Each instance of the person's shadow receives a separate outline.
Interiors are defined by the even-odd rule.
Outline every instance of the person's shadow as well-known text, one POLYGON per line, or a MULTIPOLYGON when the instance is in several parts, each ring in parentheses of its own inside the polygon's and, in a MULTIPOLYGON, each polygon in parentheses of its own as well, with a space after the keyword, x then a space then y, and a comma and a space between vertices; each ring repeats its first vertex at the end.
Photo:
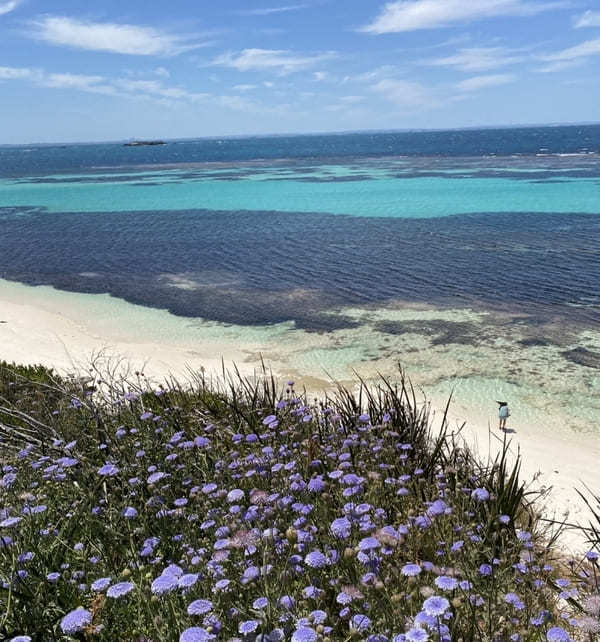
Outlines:
POLYGON ((511 428, 504 428, 503 431, 506 434, 515 434, 516 432, 517 431, 511 428))

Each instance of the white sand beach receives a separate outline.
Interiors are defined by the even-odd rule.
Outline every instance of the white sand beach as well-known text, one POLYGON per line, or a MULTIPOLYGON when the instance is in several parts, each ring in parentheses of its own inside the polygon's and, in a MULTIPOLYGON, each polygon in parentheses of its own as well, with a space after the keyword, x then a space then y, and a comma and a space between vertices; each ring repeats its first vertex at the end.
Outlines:
MULTIPOLYGON (((593 387, 600 381, 597 371, 572 370, 554 380, 551 375, 553 354, 532 351, 524 363, 535 376, 518 381, 494 371, 498 348, 505 353, 518 348, 495 336, 475 350, 467 345, 443 346, 428 343, 427 337, 414 331, 391 339, 364 328, 319 334, 300 331, 291 323, 262 327, 233 326, 173 316, 168 311, 145 308, 104 295, 89 295, 58 291, 48 287, 32 287, 0 280, 0 359, 27 364, 40 363, 67 372, 86 370, 92 357, 102 354, 119 358, 158 381, 171 374, 184 378, 190 369, 216 375, 235 364, 243 375, 252 375, 262 360, 284 381, 291 377, 315 394, 331 386, 331 377, 342 382, 352 382, 354 371, 369 379, 379 372, 393 376, 399 359, 419 392, 429 400, 438 426, 449 392, 454 393, 448 417, 452 431, 464 425, 461 435, 484 456, 497 452, 505 435, 498 430, 497 409, 494 399, 504 395, 512 406, 507 433, 513 452, 521 451, 523 477, 532 481, 532 488, 552 488, 547 498, 547 517, 587 523, 587 509, 575 489, 600 491, 600 442, 594 417, 596 410, 593 387), (570 387, 560 397, 557 390, 568 375, 570 387)), ((480 314, 469 310, 437 311, 423 307, 362 311, 345 310, 344 314, 363 314, 365 323, 384 315, 388 319, 432 319, 480 323, 482 335, 488 331, 480 314)), ((585 550, 583 539, 566 532, 561 542, 566 549, 585 550)), ((587 335, 582 339, 591 344, 599 338, 587 335)))

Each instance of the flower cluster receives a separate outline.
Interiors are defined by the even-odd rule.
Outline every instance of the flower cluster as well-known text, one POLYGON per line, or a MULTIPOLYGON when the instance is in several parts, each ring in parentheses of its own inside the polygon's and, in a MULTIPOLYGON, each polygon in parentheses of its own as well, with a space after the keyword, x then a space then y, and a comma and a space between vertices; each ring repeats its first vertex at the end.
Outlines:
POLYGON ((344 398, 310 406, 290 386, 280 398, 240 392, 227 396, 202 387, 201 391, 136 389, 99 401, 80 393, 58 401, 51 420, 61 436, 49 444, 24 443, 2 464, 0 479, 0 606, 6 613, 0 635, 12 640, 59 639, 83 633, 99 640, 193 641, 218 639, 305 642, 352 639, 374 642, 403 642, 467 640, 574 640, 583 632, 590 639, 600 631, 600 594, 597 583, 598 555, 593 551, 571 567, 569 576, 552 559, 552 550, 539 546, 535 529, 521 521, 522 510, 505 491, 498 492, 498 467, 486 468, 448 442, 434 444, 426 422, 400 395, 390 392, 371 400, 369 412, 357 412, 344 398))

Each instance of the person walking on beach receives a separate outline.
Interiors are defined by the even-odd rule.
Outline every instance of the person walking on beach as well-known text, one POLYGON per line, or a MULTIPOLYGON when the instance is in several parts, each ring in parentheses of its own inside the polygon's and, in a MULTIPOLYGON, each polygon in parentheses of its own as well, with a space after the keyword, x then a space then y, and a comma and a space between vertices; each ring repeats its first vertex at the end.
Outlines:
POLYGON ((506 421, 510 414, 507 402, 498 401, 499 407, 499 429, 504 432, 506 428, 506 421))

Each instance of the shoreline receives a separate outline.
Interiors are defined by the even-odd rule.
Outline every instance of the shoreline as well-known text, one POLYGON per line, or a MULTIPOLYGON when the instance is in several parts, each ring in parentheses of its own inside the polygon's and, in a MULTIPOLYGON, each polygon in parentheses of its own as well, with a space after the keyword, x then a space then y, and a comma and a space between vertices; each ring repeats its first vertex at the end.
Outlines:
MULTIPOLYGON (((347 336, 305 336, 290 323, 264 327, 237 327, 174 316, 165 311, 136 306, 106 295, 89 295, 58 291, 46 286, 33 287, 0 280, 0 359, 23 364, 43 364, 61 372, 86 371, 93 355, 122 360, 152 379, 163 380, 171 375, 185 379, 190 370, 202 371, 217 378, 224 368, 230 371, 235 365, 243 376, 251 376, 260 369, 262 357, 281 381, 293 378, 311 393, 319 394, 332 386, 332 379, 323 375, 323 363, 339 354, 349 361, 332 361, 332 376, 342 383, 357 383, 352 371, 357 365, 357 374, 373 380, 378 371, 393 376, 396 362, 377 355, 367 362, 361 352, 348 354, 347 336)), ((522 480, 533 481, 533 488, 552 488, 546 502, 546 517, 562 520, 568 510, 568 521, 586 523, 587 509, 574 487, 584 490, 584 483, 596 492, 600 491, 600 445, 592 424, 586 432, 567 429, 557 408, 548 408, 546 417, 544 410, 513 412, 508 424, 511 451, 522 455, 522 480)), ((488 383, 484 381, 475 392, 456 383, 461 362, 446 364, 434 362, 440 355, 423 345, 414 345, 423 353, 402 363, 407 375, 413 382, 419 398, 431 404, 433 427, 438 428, 450 390, 455 389, 448 416, 449 429, 456 432, 465 423, 460 436, 485 459, 497 453, 504 437, 498 430, 495 404, 487 402, 488 383), (420 371, 433 368, 433 363, 439 368, 435 378, 427 379, 420 371)), ((562 547, 575 552, 586 549, 581 538, 566 531, 561 540, 562 547)), ((443 357, 448 361, 456 354, 449 352, 443 357)), ((413 336, 406 340, 418 343, 419 337, 413 336)))

